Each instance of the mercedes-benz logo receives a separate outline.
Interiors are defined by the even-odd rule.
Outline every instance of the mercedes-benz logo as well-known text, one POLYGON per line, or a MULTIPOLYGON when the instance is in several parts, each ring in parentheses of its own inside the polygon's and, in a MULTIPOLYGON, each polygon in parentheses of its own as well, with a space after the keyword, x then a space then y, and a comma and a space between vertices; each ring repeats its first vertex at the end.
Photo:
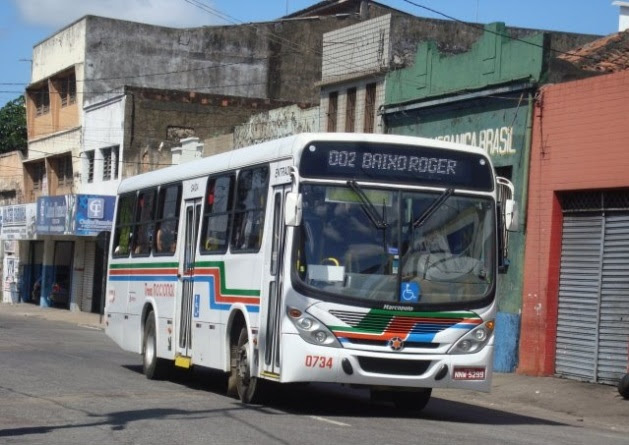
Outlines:
POLYGON ((397 337, 393 337, 395 338, 390 339, 388 343, 388 345, 391 349, 395 351, 399 351, 403 349, 404 347, 404 342, 401 338, 397 337))

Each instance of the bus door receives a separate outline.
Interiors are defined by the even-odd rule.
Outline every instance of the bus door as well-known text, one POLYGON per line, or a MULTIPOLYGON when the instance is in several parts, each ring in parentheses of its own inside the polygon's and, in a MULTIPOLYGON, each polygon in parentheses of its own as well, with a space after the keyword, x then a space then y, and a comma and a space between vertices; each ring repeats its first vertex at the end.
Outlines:
POLYGON ((194 199, 190 200, 186 200, 184 206, 184 242, 183 247, 180 252, 179 265, 179 275, 182 281, 181 292, 181 299, 177 307, 177 332, 176 359, 175 364, 184 367, 189 367, 190 363, 192 339, 192 319, 195 308, 194 293, 195 265, 196 250, 201 210, 201 199, 194 199))
POLYGON ((290 191, 291 185, 274 186, 271 200, 272 208, 272 226, 270 256, 270 261, 266 261, 265 279, 268 291, 266 320, 265 327, 264 361, 263 368, 265 372, 278 376, 280 372, 280 339, 281 317, 283 305, 282 300, 282 288, 283 284, 282 263, 285 240, 285 229, 283 212, 284 208, 284 196, 290 191))

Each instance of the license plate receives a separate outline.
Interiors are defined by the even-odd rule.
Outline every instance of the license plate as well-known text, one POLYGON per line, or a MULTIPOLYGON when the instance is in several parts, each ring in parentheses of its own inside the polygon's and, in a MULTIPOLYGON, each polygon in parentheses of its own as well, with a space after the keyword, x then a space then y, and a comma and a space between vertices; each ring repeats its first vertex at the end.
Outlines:
POLYGON ((453 373, 453 380, 485 380, 485 368, 456 368, 455 366, 453 373))

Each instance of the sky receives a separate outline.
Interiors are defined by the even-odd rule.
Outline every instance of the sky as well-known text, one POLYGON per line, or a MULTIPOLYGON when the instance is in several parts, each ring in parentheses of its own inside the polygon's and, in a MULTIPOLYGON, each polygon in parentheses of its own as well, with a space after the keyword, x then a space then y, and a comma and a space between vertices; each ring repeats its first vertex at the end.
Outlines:
MULTIPOLYGON (((0 107, 21 95, 30 81, 30 64, 33 46, 82 16, 89 14, 172 27, 190 27, 247 23, 273 20, 316 4, 319 0, 0 0, 0 107)), ((508 26, 588 34, 607 35, 618 31, 619 7, 612 4, 613 0, 380 0, 381 3, 417 16, 487 23, 498 21, 503 22, 508 26)))

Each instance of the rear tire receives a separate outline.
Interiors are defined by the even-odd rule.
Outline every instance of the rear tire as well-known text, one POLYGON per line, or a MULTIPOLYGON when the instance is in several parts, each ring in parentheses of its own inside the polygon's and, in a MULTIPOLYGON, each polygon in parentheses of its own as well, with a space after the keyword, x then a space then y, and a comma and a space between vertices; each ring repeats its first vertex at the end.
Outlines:
POLYGON ((147 318, 144 331, 143 352, 143 371, 146 377, 151 380, 159 380, 165 378, 170 370, 170 363, 166 360, 157 357, 155 318, 153 312, 150 312, 147 318))
POLYGON ((262 399, 263 382, 256 377, 251 375, 249 352, 249 342, 247 329, 244 325, 239 335, 236 352, 236 390, 241 401, 246 404, 258 403, 262 399))

